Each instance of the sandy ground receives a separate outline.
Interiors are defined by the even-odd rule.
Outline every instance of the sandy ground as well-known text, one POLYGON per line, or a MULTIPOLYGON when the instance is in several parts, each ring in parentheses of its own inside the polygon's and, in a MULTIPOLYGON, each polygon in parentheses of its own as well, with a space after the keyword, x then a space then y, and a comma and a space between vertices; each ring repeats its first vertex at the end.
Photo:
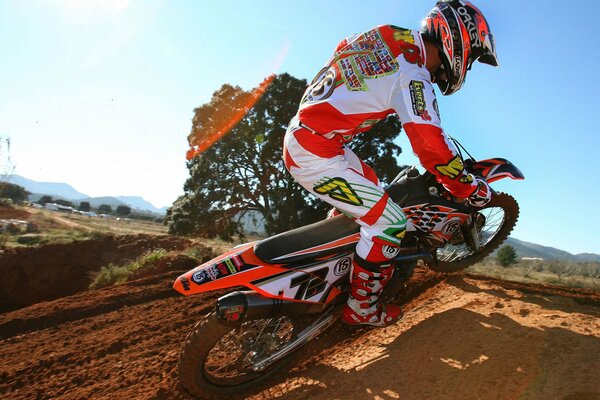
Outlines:
MULTIPOLYGON (((465 275, 443 276, 418 269, 402 300, 407 314, 398 324, 382 329, 351 329, 339 323, 305 347, 288 369, 270 382, 270 389, 249 395, 253 399, 419 399, 451 399, 506 400, 519 399, 600 400, 600 293, 511 283, 465 275)), ((178 382, 177 371, 178 354, 185 335, 202 315, 211 310, 217 293, 186 297, 180 296, 171 289, 172 281, 181 271, 161 272, 120 286, 83 292, 0 314, 0 399, 190 399, 178 382)))

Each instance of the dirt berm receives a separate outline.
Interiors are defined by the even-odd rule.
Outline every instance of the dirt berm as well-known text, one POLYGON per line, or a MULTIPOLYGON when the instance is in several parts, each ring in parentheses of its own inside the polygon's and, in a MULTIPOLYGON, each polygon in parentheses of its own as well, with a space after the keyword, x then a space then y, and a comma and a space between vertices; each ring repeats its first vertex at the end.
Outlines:
POLYGON ((91 240, 77 241, 67 244, 57 244, 35 247, 6 249, 0 256, 0 312, 16 309, 47 300, 52 300, 86 290, 91 282, 90 274, 112 263, 123 263, 134 260, 146 252, 157 249, 180 250, 190 246, 191 241, 187 239, 168 235, 160 236, 137 234, 139 235, 106 236, 91 240))
MULTIPOLYGON (((402 301, 406 314, 400 322, 388 328, 351 330, 339 323, 305 347, 288 371, 271 382, 270 390, 252 394, 252 399, 391 399, 414 400, 434 399, 487 400, 600 400, 600 294, 592 292, 511 283, 465 275, 443 276, 418 269, 402 301)), ((117 286, 79 293, 0 314, 0 399, 189 399, 188 395, 178 383, 176 367, 180 346, 186 334, 200 317, 212 309, 216 294, 181 297, 170 288, 179 271, 167 271, 117 286)), ((60 263, 39 263, 35 265, 21 265, 17 271, 29 271, 13 278, 1 264, 2 280, 28 283, 24 277, 37 274, 50 280, 58 272, 69 292, 77 287, 67 277, 80 271, 62 272, 60 263)), ((23 288, 33 291, 44 285, 23 288)), ((42 250, 50 257, 56 251, 42 250)), ((38 295, 33 292, 27 298, 33 299, 38 295)), ((74 247, 71 256, 78 253, 74 247)))

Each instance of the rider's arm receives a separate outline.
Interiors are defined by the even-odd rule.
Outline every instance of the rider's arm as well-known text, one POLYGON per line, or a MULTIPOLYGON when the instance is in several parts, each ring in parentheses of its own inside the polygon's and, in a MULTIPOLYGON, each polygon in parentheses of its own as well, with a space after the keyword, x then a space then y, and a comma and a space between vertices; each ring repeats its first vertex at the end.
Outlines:
POLYGON ((432 84, 426 79, 420 79, 416 76, 412 79, 398 82, 393 92, 391 103, 398 116, 409 139, 414 152, 418 157, 423 167, 435 175, 438 181, 455 196, 461 198, 468 198, 477 188, 473 175, 468 174, 465 170, 456 148, 441 128, 439 114, 437 108, 437 102, 432 84))

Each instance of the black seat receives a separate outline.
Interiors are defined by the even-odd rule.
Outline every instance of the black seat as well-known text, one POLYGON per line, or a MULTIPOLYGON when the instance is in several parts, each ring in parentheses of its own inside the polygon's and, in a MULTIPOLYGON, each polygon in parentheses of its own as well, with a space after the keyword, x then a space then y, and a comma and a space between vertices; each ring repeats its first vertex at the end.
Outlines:
POLYGON ((254 251, 256 255, 265 262, 277 264, 282 263, 294 263, 317 257, 354 249, 357 240, 341 240, 359 233, 360 226, 343 214, 338 216, 289 231, 270 237, 259 242, 255 246, 254 251))

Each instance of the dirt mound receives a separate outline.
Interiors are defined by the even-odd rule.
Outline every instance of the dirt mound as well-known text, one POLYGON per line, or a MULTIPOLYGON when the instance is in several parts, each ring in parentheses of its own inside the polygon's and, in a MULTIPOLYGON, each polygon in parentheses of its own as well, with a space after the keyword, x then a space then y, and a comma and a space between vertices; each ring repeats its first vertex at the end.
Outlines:
MULTIPOLYGON (((600 294, 578 290, 560 289, 560 293, 537 285, 525 285, 461 275, 446 277, 418 269, 402 299, 406 313, 400 322, 388 328, 351 330, 339 323, 303 349, 295 365, 266 391, 252 395, 252 399, 394 399, 413 400, 430 399, 531 400, 535 399, 600 400, 600 382, 597 378, 600 353, 600 294)), ((200 317, 213 308, 213 301, 221 292, 187 297, 177 295, 170 286, 179 273, 171 271, 150 276, 119 286, 84 292, 0 315, 0 398, 23 399, 190 399, 178 383, 176 367, 180 346, 186 334, 200 317)))
POLYGON ((10 206, 0 205, 0 219, 9 219, 26 220, 30 217, 31 213, 23 209, 16 209, 10 206))
POLYGON ((90 274, 111 263, 120 264, 134 260, 143 254, 154 249, 181 250, 190 246, 192 242, 188 239, 164 235, 165 236, 141 235, 106 236, 91 240, 78 241, 67 244, 56 244, 30 248, 17 248, 5 250, 0 256, 0 312, 28 306, 42 301, 55 299, 74 294, 87 289, 91 281, 90 274))

